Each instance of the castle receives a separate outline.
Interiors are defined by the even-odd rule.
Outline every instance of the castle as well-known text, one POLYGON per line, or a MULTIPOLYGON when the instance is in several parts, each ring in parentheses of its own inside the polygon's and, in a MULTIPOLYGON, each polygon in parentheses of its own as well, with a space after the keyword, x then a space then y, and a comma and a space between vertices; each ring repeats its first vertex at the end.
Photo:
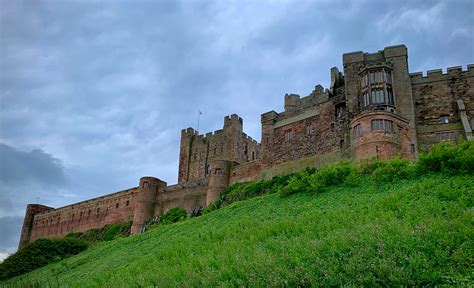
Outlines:
POLYGON ((445 74, 441 69, 428 71, 425 77, 421 72, 408 73, 407 49, 405 45, 389 46, 375 53, 352 52, 343 55, 343 74, 335 67, 331 69, 331 83, 328 90, 319 85, 306 97, 295 94, 284 95, 284 112, 271 111, 261 115, 261 144, 243 133, 243 120, 235 114, 224 118, 223 129, 202 135, 190 127, 181 131, 178 183, 171 186, 155 177, 141 177, 138 186, 100 197, 58 208, 35 204, 27 205, 19 246, 39 238, 63 236, 71 232, 79 232, 123 221, 132 221, 131 234, 138 234, 147 221, 177 206, 184 208, 190 213, 213 202, 224 189, 233 183, 268 178, 275 175, 335 161, 342 158, 362 159, 369 158, 387 159, 396 156, 408 159, 416 159, 419 151, 427 151, 432 144, 442 141, 458 141, 462 139, 471 139, 474 122, 474 65, 468 65, 465 72, 460 66, 448 68, 445 74))

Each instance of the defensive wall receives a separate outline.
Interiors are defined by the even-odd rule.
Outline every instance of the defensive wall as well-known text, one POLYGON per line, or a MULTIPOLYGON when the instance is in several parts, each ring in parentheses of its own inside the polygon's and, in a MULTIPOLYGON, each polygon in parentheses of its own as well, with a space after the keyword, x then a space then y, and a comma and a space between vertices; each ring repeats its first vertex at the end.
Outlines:
POLYGON ((441 69, 429 70, 424 76, 422 72, 411 73, 410 76, 414 98, 415 116, 415 122, 419 144, 421 151, 427 151, 432 144, 440 141, 441 138, 448 139, 455 139, 472 138, 472 127, 474 127, 474 65, 467 65, 467 69, 463 70, 461 66, 449 67, 445 74, 441 69))
POLYGON ((474 124, 474 65, 467 65, 466 71, 460 66, 448 68, 445 74, 441 69, 430 70, 424 75, 420 72, 410 73, 408 67, 408 51, 405 45, 394 45, 373 53, 359 51, 343 54, 343 74, 336 66, 330 69, 331 83, 327 89, 319 85, 306 97, 290 92, 283 96, 283 112, 271 111, 261 114, 261 144, 243 132, 243 120, 236 114, 224 117, 223 128, 213 132, 202 134, 192 128, 183 129, 181 133, 178 178, 178 184, 168 186, 166 182, 154 177, 141 177, 139 186, 56 209, 35 203, 27 205, 19 246, 42 237, 58 237, 73 232, 82 232, 109 224, 125 221, 132 221, 131 234, 139 234, 145 223, 175 207, 183 207, 189 214, 196 211, 216 200, 221 192, 233 183, 267 179, 272 177, 300 171, 308 166, 317 168, 342 158, 359 159, 387 159, 393 157, 416 159, 419 151, 426 151, 432 144, 443 141, 459 141, 472 138, 472 128, 474 124))

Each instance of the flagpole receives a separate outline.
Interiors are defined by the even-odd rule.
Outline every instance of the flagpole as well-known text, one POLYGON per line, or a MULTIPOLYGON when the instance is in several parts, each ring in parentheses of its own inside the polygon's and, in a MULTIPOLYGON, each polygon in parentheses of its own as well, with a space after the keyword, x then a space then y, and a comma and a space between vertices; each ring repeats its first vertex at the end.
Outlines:
POLYGON ((198 110, 198 119, 197 130, 199 134, 200 119, 201 112, 202 111, 198 110))

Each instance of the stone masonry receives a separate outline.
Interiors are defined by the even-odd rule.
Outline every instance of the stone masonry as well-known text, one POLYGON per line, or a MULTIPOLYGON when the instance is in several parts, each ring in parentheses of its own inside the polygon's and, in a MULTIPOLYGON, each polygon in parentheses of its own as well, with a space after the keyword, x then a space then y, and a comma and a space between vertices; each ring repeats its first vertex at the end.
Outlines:
POLYGON ((294 162, 332 155, 357 160, 369 158, 386 159, 394 157, 416 160, 419 151, 427 151, 432 144, 443 141, 459 141, 472 138, 472 128, 474 124, 474 65, 467 65, 467 71, 460 66, 448 68, 445 74, 441 69, 428 71, 426 75, 421 72, 409 73, 407 49, 405 45, 395 45, 374 53, 352 52, 343 55, 343 74, 335 66, 331 70, 331 83, 328 90, 319 85, 308 95, 288 94, 284 95, 284 112, 269 111, 261 115, 261 144, 243 133, 243 119, 234 114, 225 117, 223 129, 202 135, 192 128, 181 130, 178 183, 170 186, 155 177, 141 177, 138 186, 100 197, 58 208, 54 208, 38 204, 28 204, 21 234, 19 248, 36 239, 48 237, 60 237, 72 232, 82 232, 117 222, 132 221, 132 234, 140 233, 146 222, 165 213, 170 209, 179 206, 192 213, 215 201, 223 190, 235 182, 243 182, 259 179, 272 169, 294 162))

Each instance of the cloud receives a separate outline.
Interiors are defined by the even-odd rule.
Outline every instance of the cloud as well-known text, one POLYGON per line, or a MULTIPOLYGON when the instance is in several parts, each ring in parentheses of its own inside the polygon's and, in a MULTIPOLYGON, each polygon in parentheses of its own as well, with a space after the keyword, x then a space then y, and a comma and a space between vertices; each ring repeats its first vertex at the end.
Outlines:
POLYGON ((19 237, 21 230, 23 221, 23 217, 19 216, 15 216, 13 217, 9 216, 7 217, 0 217, 1 236, 0 237, 0 262, 10 254, 16 251, 19 243, 19 237))
POLYGON ((29 152, 20 151, 7 145, 0 143, 0 217, 23 215, 26 203, 32 203, 36 202, 37 197, 45 197, 49 195, 54 195, 66 187, 68 182, 61 162, 50 154, 46 153, 40 149, 36 149, 29 152))
POLYGON ((377 27, 378 31, 386 33, 393 33, 397 30, 402 29, 409 29, 418 32, 438 30, 443 23, 443 17, 441 17, 442 13, 446 8, 445 2, 440 2, 430 7, 418 7, 408 8, 403 6, 402 4, 403 10, 396 10, 387 14, 377 22, 377 27))
POLYGON ((36 149, 28 152, 19 151, 7 145, 0 143, 0 180, 3 184, 10 185, 30 183, 38 184, 46 188, 54 186, 62 186, 67 182, 63 172, 63 168, 61 162, 50 154, 46 153, 40 149, 36 149))
POLYGON ((11 254, 7 253, 0 252, 0 263, 1 263, 11 254))

